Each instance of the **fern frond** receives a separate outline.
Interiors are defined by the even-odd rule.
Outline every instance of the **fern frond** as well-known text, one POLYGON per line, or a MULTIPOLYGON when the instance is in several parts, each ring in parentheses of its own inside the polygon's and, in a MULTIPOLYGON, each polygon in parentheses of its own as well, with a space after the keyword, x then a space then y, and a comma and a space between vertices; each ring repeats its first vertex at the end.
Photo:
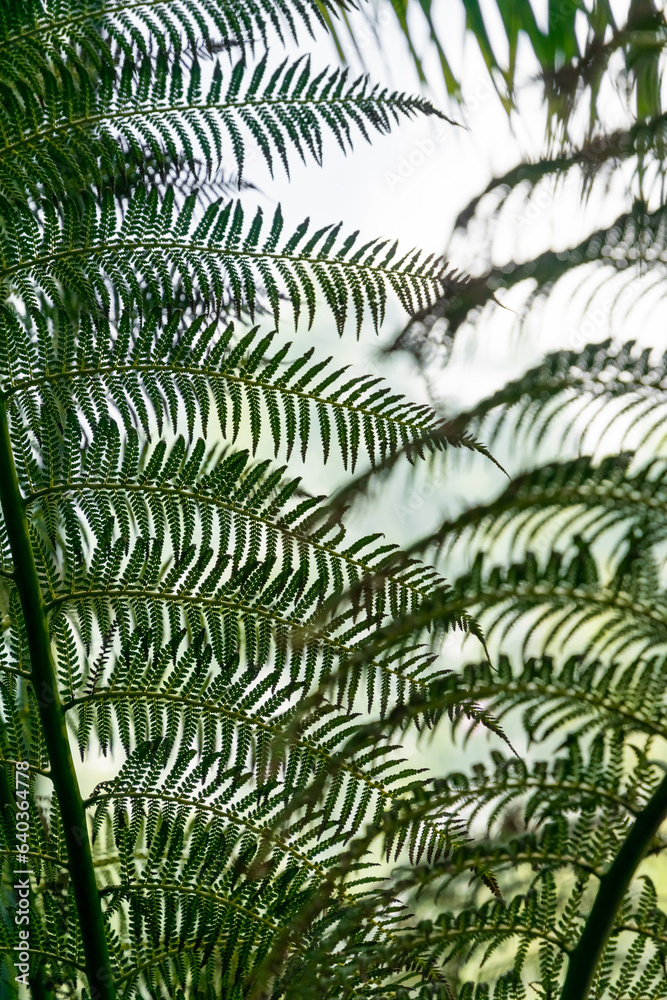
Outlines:
POLYGON ((628 821, 639 813, 648 800, 655 785, 655 776, 644 763, 627 776, 623 772, 623 755, 625 748, 625 734, 614 737, 597 736, 585 750, 574 737, 568 742, 566 755, 554 757, 550 762, 539 760, 530 767, 518 757, 505 758, 499 751, 492 752, 493 770, 482 764, 477 764, 470 778, 460 773, 434 781, 433 806, 459 816, 465 814, 472 825, 483 813, 486 832, 490 836, 510 812, 520 813, 524 824, 540 826, 546 821, 552 822, 572 812, 585 812, 595 808, 608 809, 628 821))
POLYGON ((457 280, 440 258, 413 251, 396 259, 397 245, 375 239, 355 249, 358 232, 339 243, 340 226, 327 226, 308 237, 309 219, 302 223, 288 239, 282 235, 284 221, 279 207, 274 214, 269 232, 262 240, 263 214, 259 208, 249 226, 241 202, 213 203, 198 222, 194 217, 195 199, 191 199, 176 213, 173 192, 160 202, 156 193, 139 190, 122 222, 117 223, 115 206, 109 194, 100 210, 93 203, 87 207, 85 219, 75 228, 77 238, 73 244, 69 227, 53 216, 40 233, 27 210, 1 204, 10 238, 3 242, 0 264, 0 288, 23 293, 32 318, 41 310, 30 287, 33 282, 58 308, 65 308, 59 286, 70 288, 104 315, 110 308, 109 284, 126 308, 140 308, 148 301, 170 309, 206 304, 206 312, 216 315, 228 290, 238 313, 243 307, 254 317, 260 282, 277 323, 282 295, 287 292, 296 325, 305 305, 310 327, 314 318, 317 290, 322 293, 341 333, 349 311, 353 314, 358 336, 365 310, 369 310, 375 328, 383 321, 387 293, 391 289, 408 311, 420 308, 457 280), (118 270, 119 254, 127 266, 118 270))
MULTIPOLYGON (((620 564, 616 577, 605 581, 601 569, 583 539, 578 539, 575 553, 570 557, 552 549, 540 563, 530 551, 524 560, 506 567, 496 566, 485 572, 483 556, 479 553, 471 572, 460 578, 455 588, 462 605, 487 611, 480 620, 491 619, 486 629, 487 640, 497 632, 503 639, 519 621, 524 620, 523 651, 527 651, 534 635, 540 651, 547 652, 556 642, 563 650, 575 635, 584 642, 584 654, 614 657, 629 649, 639 656, 661 647, 666 639, 662 606, 665 600, 663 592, 656 590, 657 571, 651 562, 638 566, 639 573, 628 574, 620 564), (586 639, 580 634, 586 629, 586 639)), ((457 606, 454 598, 450 612, 457 606)))
MULTIPOLYGON (((628 128, 590 137, 575 148, 555 157, 542 159, 535 162, 524 162, 501 175, 492 179, 482 193, 470 200, 456 218, 455 230, 465 230, 477 215, 485 198, 495 193, 494 215, 498 215, 514 193, 520 190, 529 196, 544 182, 553 181, 555 186, 567 181, 568 174, 576 169, 580 172, 582 191, 588 196, 597 178, 608 179, 623 161, 635 160, 634 166, 637 173, 644 178, 657 166, 657 172, 652 178, 654 183, 660 178, 667 126, 667 116, 661 114, 646 121, 637 122, 628 128)), ((650 188, 644 192, 650 194, 650 188)))
MULTIPOLYGON (((450 965, 456 975, 463 963, 467 968, 461 982, 473 974, 477 983, 508 983, 512 988, 508 996, 517 996, 536 974, 556 991, 585 942, 590 893, 602 892, 621 845, 629 844, 662 788, 644 748, 636 748, 637 765, 628 769, 623 734, 596 738, 586 754, 576 740, 569 745, 566 757, 536 764, 530 776, 524 764, 496 756, 496 776, 477 765, 470 776, 456 772, 443 780, 441 806, 469 813, 474 828, 475 815, 484 809, 487 828, 497 827, 492 840, 476 838, 426 867, 403 869, 400 885, 433 906, 452 898, 458 880, 474 871, 499 898, 468 909, 469 894, 461 897, 461 908, 441 911, 436 919, 420 923, 414 942, 438 960, 447 976, 450 965), (503 827, 518 834, 509 831, 503 844, 503 827), (518 804, 507 810, 509 800, 518 804)), ((619 909, 610 908, 610 935, 603 948, 594 995, 602 995, 601 980, 612 990, 630 982, 640 983, 650 997, 661 996, 660 970, 665 947, 659 938, 665 923, 651 880, 643 875, 641 893, 626 894, 619 909)), ((664 851, 664 840, 657 838, 649 847, 653 855, 664 851)), ((473 996, 467 990, 462 984, 461 996, 473 996)), ((626 870, 627 887, 632 873, 626 870)))
POLYGON ((94 50, 99 46, 100 33, 105 34, 127 54, 132 54, 135 46, 141 54, 147 50, 147 39, 135 27, 139 24, 180 51, 184 36, 195 50, 201 45, 214 45, 219 37, 228 47, 252 46, 258 32, 265 43, 269 26, 282 41, 285 37, 285 26, 294 40, 299 22, 312 34, 312 26, 318 23, 326 28, 324 13, 334 18, 351 6, 350 0, 334 3, 329 0, 299 0, 295 2, 258 0, 242 0, 234 4, 202 0, 196 8, 181 0, 120 0, 101 7, 86 0, 76 0, 60 11, 53 12, 38 0, 31 0, 20 8, 6 10, 3 19, 0 43, 8 52, 17 51, 27 60, 21 72, 28 73, 31 58, 39 71, 49 46, 71 45, 94 50))
POLYGON ((336 441, 345 467, 354 470, 361 452, 365 453, 373 466, 399 451, 411 462, 435 449, 460 446, 483 451, 483 446, 449 431, 428 407, 410 404, 376 377, 348 374, 348 366, 331 369, 331 358, 312 361, 313 349, 295 358, 288 343, 278 345, 275 333, 263 334, 259 327, 237 336, 232 324, 226 328, 198 319, 185 328, 177 314, 172 322, 163 326, 153 315, 139 328, 124 317, 116 341, 106 323, 97 331, 83 319, 75 353, 71 348, 73 333, 65 317, 55 344, 48 328, 37 327, 37 345, 21 323, 6 324, 5 391, 27 414, 51 407, 57 421, 62 405, 79 407, 94 426, 115 410, 121 412, 128 434, 135 427, 150 436, 155 421, 161 434, 166 419, 177 432, 184 414, 190 436, 198 423, 204 436, 208 433, 211 395, 223 437, 233 443, 244 428, 250 427, 254 453, 268 423, 276 457, 282 448, 288 461, 295 446, 303 456, 319 434, 325 463, 336 441))
MULTIPOLYGON (((184 155, 191 170, 201 155, 209 176, 232 156, 240 179, 249 149, 258 149, 272 173, 276 157, 289 174, 289 152, 293 148, 304 162, 308 155, 321 164, 325 134, 330 133, 344 153, 352 148, 354 132, 370 142, 371 132, 388 133, 395 122, 418 114, 443 116, 426 100, 371 85, 367 77, 350 79, 347 71, 312 73, 308 57, 284 61, 270 72, 266 54, 250 69, 244 56, 226 77, 218 60, 215 65, 207 91, 202 93, 201 68, 196 58, 187 74, 173 74, 167 90, 164 67, 147 53, 131 86, 113 96, 112 81, 96 86, 81 62, 75 67, 86 85, 64 92, 51 87, 41 99, 23 89, 0 113, 4 142, 0 150, 0 192, 8 199, 67 197, 67 185, 93 183, 102 189, 108 177, 124 176, 128 157, 140 164, 149 150, 156 165, 184 155)), ((68 73, 74 71, 68 58, 68 73)))
POLYGON ((523 708, 523 724, 531 740, 545 740, 565 729, 574 736, 608 730, 659 737, 665 729, 663 698, 667 665, 660 656, 633 659, 628 665, 624 661, 588 660, 578 654, 561 660, 551 657, 531 658, 516 664, 503 653, 494 664, 493 672, 487 663, 468 664, 461 675, 460 683, 472 696, 488 703, 490 711, 502 720, 513 709, 523 708))
POLYGON ((524 282, 530 282, 532 289, 523 308, 524 315, 538 296, 548 296, 561 279, 577 268, 585 268, 583 281, 590 276, 594 286, 589 301, 609 278, 616 279, 613 302, 630 283, 643 277, 644 296, 656 290, 659 299, 667 251, 667 228, 664 208, 649 212, 643 202, 637 202, 630 210, 619 215, 611 225, 594 231, 582 241, 559 253, 548 250, 525 262, 508 261, 502 267, 492 268, 482 275, 472 277, 453 302, 444 297, 414 316, 393 343, 391 350, 409 349, 420 356, 428 342, 430 331, 446 322, 443 338, 451 344, 460 327, 496 299, 495 294, 498 289, 512 288, 524 282))
POLYGON ((656 452, 663 442, 659 437, 667 358, 645 349, 638 349, 634 340, 618 345, 606 340, 585 346, 581 351, 559 351, 547 355, 543 361, 462 416, 461 420, 478 430, 485 428, 492 446, 506 429, 521 436, 527 446, 538 447, 547 441, 549 432, 557 427, 560 434, 575 435, 582 450, 603 441, 606 431, 624 429, 620 451, 631 441, 634 449, 649 446, 656 452), (557 423, 562 416, 568 418, 561 424, 557 423), (608 405, 617 399, 620 405, 608 405))

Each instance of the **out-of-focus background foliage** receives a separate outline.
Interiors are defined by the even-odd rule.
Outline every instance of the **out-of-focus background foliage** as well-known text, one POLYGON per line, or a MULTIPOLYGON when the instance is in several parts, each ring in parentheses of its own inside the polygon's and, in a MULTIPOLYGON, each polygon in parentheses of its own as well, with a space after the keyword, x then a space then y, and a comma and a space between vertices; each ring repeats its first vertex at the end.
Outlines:
MULTIPOLYGON (((662 288, 665 271, 663 53, 667 32, 661 6, 652 3, 503 0, 413 0, 392 4, 379 1, 345 14, 335 28, 339 56, 355 70, 365 69, 399 87, 419 86, 462 127, 420 121, 347 160, 335 150, 327 172, 304 171, 285 196, 298 199, 307 187, 311 204, 349 203, 365 230, 396 232, 405 242, 445 252, 451 263, 472 278, 459 306, 444 316, 437 308, 402 330, 399 317, 387 324, 380 343, 365 335, 349 360, 373 365, 412 397, 435 401, 446 415, 464 414, 534 368, 560 366, 574 386, 532 419, 546 393, 540 380, 518 430, 500 404, 485 404, 481 434, 511 477, 583 455, 594 460, 638 450, 635 466, 662 455, 660 357, 666 345, 662 288), (651 349, 655 371, 617 373, 613 351, 632 340, 629 358, 651 349), (569 358, 609 339, 613 346, 581 369, 569 358)), ((461 511, 499 496, 508 482, 490 462, 459 456, 419 480, 401 468, 382 483, 382 503, 371 505, 373 524, 404 545, 455 519, 461 511)), ((559 540, 568 511, 551 510, 530 544, 543 562, 559 540)), ((479 550, 474 544, 456 546, 440 563, 448 579, 470 569, 479 550)), ((505 536, 482 544, 500 564, 516 554, 505 536)), ((607 563, 623 549, 618 538, 602 532, 599 557, 607 563)), ((522 624, 503 646, 521 649, 522 624)), ((526 385, 510 390, 508 406, 518 401, 526 385)), ((336 487, 338 470, 330 469, 327 487, 336 487)))
MULTIPOLYGON (((507 731, 526 760, 549 760, 575 745, 591 753, 590 736, 601 726, 608 749, 619 738, 629 775, 634 755, 664 759, 664 686, 640 690, 629 680, 613 691, 602 676, 644 676, 647 662, 663 674, 665 649, 665 391, 667 223, 664 167, 667 137, 664 74, 667 28, 663 6, 650 0, 460 0, 403 0, 347 16, 337 30, 339 54, 352 65, 367 65, 403 87, 409 75, 464 127, 446 131, 428 124, 415 125, 370 152, 368 166, 340 173, 348 198, 359 197, 359 219, 367 211, 376 230, 385 218, 405 240, 440 250, 472 280, 454 307, 434 308, 388 337, 378 365, 413 394, 421 389, 445 414, 467 420, 508 472, 511 482, 479 457, 449 460, 416 479, 396 469, 372 491, 374 527, 381 514, 392 537, 437 563, 477 610, 489 636, 492 660, 506 653, 513 666, 502 676, 478 687, 493 709, 527 709, 504 716, 507 731), (567 680, 566 663, 598 661, 597 681, 567 680), (588 702, 614 706, 606 717, 588 702), (646 744, 645 711, 654 734, 646 744)), ((454 749, 442 728, 433 742, 414 750, 438 772, 484 755, 485 733, 454 749)), ((510 794, 497 815, 501 840, 533 825, 510 794)), ((667 878, 657 851, 640 869, 652 878, 664 907, 667 878)), ((443 651, 455 666, 479 658, 469 644, 460 651, 453 637, 443 651)))

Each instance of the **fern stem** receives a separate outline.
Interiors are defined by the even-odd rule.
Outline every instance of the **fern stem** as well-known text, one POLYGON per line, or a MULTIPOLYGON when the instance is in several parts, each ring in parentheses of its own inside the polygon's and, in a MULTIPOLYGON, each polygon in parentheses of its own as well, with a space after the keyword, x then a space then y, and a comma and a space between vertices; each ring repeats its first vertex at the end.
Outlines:
POLYGON ((52 124, 26 133, 15 142, 5 144, 0 150, 0 156, 15 152, 23 146, 32 145, 37 141, 60 134, 66 134, 77 128, 86 128, 104 123, 137 118, 145 119, 148 115, 207 112, 231 113, 249 108, 258 110, 278 108, 285 109, 292 107, 311 108, 333 108, 354 106, 365 109, 380 106, 403 109, 414 107, 409 102, 378 96, 371 96, 363 93, 357 96, 348 96, 317 98, 287 96, 250 98, 225 101, 196 103, 146 104, 140 107, 106 112, 72 119, 59 124, 52 124))
POLYGON ((24 618, 34 686, 43 733, 51 764, 51 775, 61 814, 73 891, 79 915, 86 969, 92 1000, 116 1000, 100 901, 95 876, 84 808, 71 753, 65 719, 58 690, 46 613, 30 538, 27 519, 19 486, 11 445, 5 400, 0 397, 0 501, 15 569, 15 579, 24 618))
POLYGON ((588 997, 601 958, 613 929, 616 917, 637 868, 649 849, 652 841, 667 816, 667 776, 662 779, 654 793, 636 820, 616 855, 612 864, 600 881, 599 889, 578 943, 569 956, 568 969, 560 1000, 584 1000, 588 997))
POLYGON ((30 982, 32 1000, 53 1000, 55 995, 52 988, 46 985, 44 978, 44 965, 40 962, 37 973, 30 982))
POLYGON ((110 240, 79 247, 69 247, 36 257, 23 259, 19 263, 3 268, 0 272, 0 278, 5 278, 43 266, 49 266, 55 262, 83 256, 99 257, 106 253, 117 255, 123 252, 142 254, 151 250, 165 254, 171 251, 176 251, 230 258, 279 262, 287 260, 296 264, 309 265, 326 263, 353 273, 362 270, 392 278, 408 277, 418 279, 424 283, 429 282, 434 286, 443 283, 446 262, 442 262, 439 273, 434 270, 435 265, 431 263, 431 270, 423 273, 416 271, 399 271, 396 266, 374 264, 372 258, 367 262, 363 259, 353 259, 360 253, 349 258, 320 254, 310 254, 281 251, 256 250, 245 247, 194 242, 188 240, 154 239, 110 240))

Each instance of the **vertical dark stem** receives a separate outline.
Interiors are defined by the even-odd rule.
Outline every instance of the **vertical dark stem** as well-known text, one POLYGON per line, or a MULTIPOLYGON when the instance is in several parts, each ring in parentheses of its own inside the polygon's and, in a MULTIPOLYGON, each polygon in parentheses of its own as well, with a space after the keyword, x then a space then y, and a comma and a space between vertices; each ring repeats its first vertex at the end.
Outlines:
POLYGON ((30 988, 32 1000, 54 1000, 55 995, 52 989, 46 985, 44 971, 44 966, 40 964, 35 975, 30 983, 30 988))
POLYGON ((116 1000, 99 894, 96 883, 85 813, 70 749, 64 713, 59 695, 46 614, 11 446, 5 400, 0 397, 0 500, 14 565, 14 576, 20 600, 26 629, 33 683, 38 704, 41 724, 50 761, 51 775, 63 824, 72 887, 78 911, 89 987, 93 1000, 116 1000))
POLYGON ((16 806, 10 783, 6 764, 0 764, 0 811, 5 824, 8 829, 13 827, 16 806))
POLYGON ((661 782, 645 807, 636 819, 609 869, 601 879, 597 894, 577 946, 570 954, 567 973, 560 1000, 587 1000, 598 965, 612 931, 617 914, 637 868, 649 848, 661 825, 667 817, 667 775, 661 782))

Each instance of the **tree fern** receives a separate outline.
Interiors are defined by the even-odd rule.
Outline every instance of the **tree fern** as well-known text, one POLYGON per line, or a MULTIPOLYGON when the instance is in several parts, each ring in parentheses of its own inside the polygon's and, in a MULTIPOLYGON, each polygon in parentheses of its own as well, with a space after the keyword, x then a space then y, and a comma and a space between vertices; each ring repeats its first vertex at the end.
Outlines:
POLYGON ((487 452, 472 436, 446 427, 430 407, 412 405, 379 380, 291 348, 272 327, 249 326, 248 320, 314 317, 319 297, 342 334, 351 315, 358 336, 365 315, 378 327, 391 291, 411 313, 462 282, 441 260, 329 227, 284 222, 280 207, 269 220, 228 189, 244 170, 248 142, 257 145, 270 169, 299 157, 321 161, 327 132, 347 152, 355 137, 387 132, 400 118, 437 113, 430 103, 350 78, 346 71, 312 69, 309 57, 272 59, 276 42, 323 25, 341 6, 306 2, 86 4, 5 5, 0 23, 2 272, 0 437, 3 634, 0 655, 4 997, 25 984, 35 996, 130 997, 296 996, 311 988, 331 947, 342 954, 322 993, 395 994, 403 981, 444 982, 425 949, 406 958, 398 945, 412 924, 392 889, 370 869, 369 848, 380 837, 388 857, 440 859, 464 836, 460 823, 412 803, 426 780, 389 739, 463 715, 501 732, 488 712, 458 688, 438 658, 438 636, 454 628, 484 636, 439 573, 372 535, 351 539, 324 499, 309 495, 281 462, 337 450, 346 469, 406 453, 411 462, 446 447, 487 452), (116 774, 82 800, 69 737, 84 759, 96 745, 116 759, 116 774), (27 938, 11 907, 30 916, 27 938))
MULTIPOLYGON (((265 219, 241 183, 251 142, 269 167, 323 158, 326 134, 344 150, 412 115, 437 113, 431 104, 274 51, 277 43, 348 21, 348 6, 314 1, 71 3, 3 9, 0 36, 3 146, 0 155, 2 309, 0 315, 0 614, 0 710, 3 995, 17 995, 17 971, 34 996, 220 998, 487 998, 664 997, 665 921, 651 859, 660 857, 667 793, 660 755, 664 734, 665 624, 662 431, 664 358, 608 342, 556 353, 486 400, 458 415, 411 404, 381 381, 284 342, 278 322, 312 323, 321 303, 340 334, 380 324, 391 292, 411 316, 402 340, 418 351, 444 327, 449 342, 500 285, 536 277, 538 293, 584 261, 628 271, 595 233, 566 260, 553 254, 464 281, 441 260, 299 220, 265 219), (519 446, 538 455, 495 498, 450 517, 403 552, 374 532, 350 538, 342 510, 405 460, 409 474, 488 450, 513 472, 519 446), (487 727, 493 740, 490 758, 463 771, 427 776, 399 746, 408 731, 436 733, 446 719, 454 732, 487 727), (336 455, 354 477, 335 500, 310 495, 288 466, 296 451, 304 461, 336 455), (83 799, 69 741, 84 759, 98 745, 116 769, 83 799), (441 657, 443 636, 456 628, 480 641, 478 658, 456 670, 441 657), (603 436, 612 424, 623 449, 607 455, 603 436)), ((662 254, 662 207, 646 209, 647 164, 661 164, 655 54, 638 48, 636 28, 659 34, 660 16, 635 9, 613 40, 626 57, 637 121, 607 146, 585 184, 605 175, 617 148, 637 163, 635 203, 623 217, 626 242, 652 267, 662 254)), ((586 11, 589 48, 579 51, 572 12, 545 37, 525 11, 523 25, 545 69, 553 142, 569 135, 572 101, 560 63, 597 96, 595 52, 605 41, 604 9, 586 11)), ((529 183, 592 160, 585 145, 533 166, 529 183)), ((467 19, 491 68, 498 64, 476 4, 466 4, 467 19)), ((512 52, 520 23, 500 4, 512 52)), ((476 198, 459 219, 462 231, 483 203, 476 198)), ((502 77, 511 106, 514 65, 502 77)))
MULTIPOLYGON (((469 506, 411 545, 409 555, 468 564, 443 602, 450 612, 463 605, 480 617, 494 663, 469 663, 448 678, 448 685, 470 695, 499 721, 514 743, 525 738, 531 763, 494 751, 490 761, 436 780, 426 808, 467 819, 473 839, 436 863, 404 871, 406 891, 412 889, 426 918, 413 938, 414 949, 430 949, 462 996, 523 997, 534 984, 548 997, 658 997, 664 995, 664 907, 660 896, 667 796, 663 775, 664 703, 663 455, 662 404, 664 361, 658 353, 606 341, 578 351, 558 351, 468 411, 449 416, 447 427, 483 435, 504 464, 521 463, 525 469, 490 501, 469 506), (460 885, 472 870, 487 874, 500 898, 470 906, 470 890, 460 885), (610 455, 607 439, 626 449, 610 455)), ((373 487, 365 472, 343 491, 348 500, 373 487)), ((381 469, 385 476, 395 468, 399 456, 388 456, 381 469)))

